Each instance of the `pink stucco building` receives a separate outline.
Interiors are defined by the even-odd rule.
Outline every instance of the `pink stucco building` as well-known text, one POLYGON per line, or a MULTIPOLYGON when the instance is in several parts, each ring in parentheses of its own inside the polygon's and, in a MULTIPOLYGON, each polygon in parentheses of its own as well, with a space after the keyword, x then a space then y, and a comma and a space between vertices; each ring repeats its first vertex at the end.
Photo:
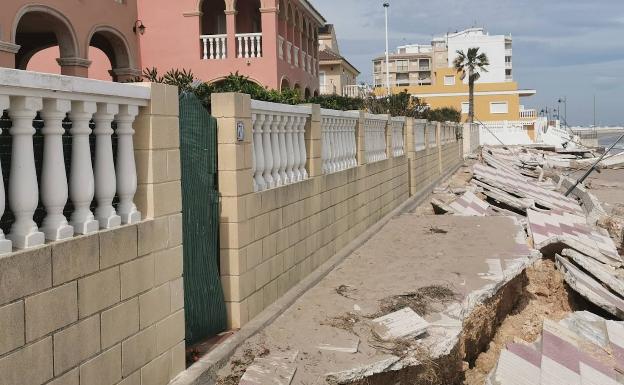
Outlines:
POLYGON ((20 0, 3 0, 3 11, 0 15, 0 66, 79 76, 121 81, 137 76, 144 67, 156 67, 161 74, 170 69, 189 69, 200 79, 211 82, 217 81, 231 73, 237 72, 264 86, 275 89, 287 87, 300 90, 302 95, 311 95, 319 92, 318 67, 318 29, 326 23, 324 17, 306 0, 84 0, 76 3, 63 0, 45 0, 36 5, 20 0), (142 35, 139 26, 146 27, 142 35))
POLYGON ((307 0, 227 0, 223 1, 195 0, 139 0, 139 15, 148 30, 141 38, 141 55, 144 66, 156 66, 161 72, 174 67, 191 69, 196 76, 206 81, 216 81, 233 72, 244 74, 260 84, 276 89, 287 87, 299 89, 306 94, 312 94, 318 91, 318 28, 326 23, 324 19, 307 0))

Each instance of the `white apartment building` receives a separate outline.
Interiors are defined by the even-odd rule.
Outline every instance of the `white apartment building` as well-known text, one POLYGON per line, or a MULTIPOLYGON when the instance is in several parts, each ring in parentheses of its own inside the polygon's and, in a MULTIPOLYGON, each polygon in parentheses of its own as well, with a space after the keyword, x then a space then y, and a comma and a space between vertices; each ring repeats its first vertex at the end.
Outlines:
POLYGON ((439 41, 445 42, 448 50, 448 67, 452 66, 458 50, 466 52, 470 48, 479 47, 481 52, 486 54, 490 62, 488 68, 488 72, 482 72, 479 82, 484 83, 496 83, 513 81, 512 62, 512 39, 510 35, 489 35, 484 28, 472 28, 459 32, 447 34, 443 37, 434 40, 434 42, 439 41))

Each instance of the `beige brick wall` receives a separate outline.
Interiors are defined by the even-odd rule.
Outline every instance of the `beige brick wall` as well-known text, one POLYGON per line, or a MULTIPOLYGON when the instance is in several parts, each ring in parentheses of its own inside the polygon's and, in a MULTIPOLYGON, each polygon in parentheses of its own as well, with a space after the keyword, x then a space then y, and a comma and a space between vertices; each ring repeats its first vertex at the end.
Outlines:
MULTIPOLYGON (((221 234, 221 276, 227 305, 229 326, 235 328, 241 327, 371 226, 409 197, 408 170, 407 156, 403 156, 369 164, 362 164, 363 152, 359 152, 359 167, 328 175, 320 175, 320 123, 318 106, 313 106, 313 113, 306 129, 306 140, 309 157, 310 179, 299 183, 256 193, 252 192, 251 164, 220 164, 219 186, 222 194, 221 234)), ((245 141, 237 142, 228 136, 237 121, 250 122, 249 96, 237 94, 213 95, 213 114, 218 119, 220 135, 219 154, 233 160, 236 153, 251 151, 249 144, 251 134, 248 128, 245 141)))
POLYGON ((10 254, 0 259, 0 385, 76 384, 85 385, 113 385, 122 383, 165 384, 184 369, 184 312, 183 307, 181 213, 177 97, 177 89, 162 85, 146 85, 152 87, 152 104, 143 110, 134 126, 139 189, 134 200, 146 220, 139 223, 10 254))

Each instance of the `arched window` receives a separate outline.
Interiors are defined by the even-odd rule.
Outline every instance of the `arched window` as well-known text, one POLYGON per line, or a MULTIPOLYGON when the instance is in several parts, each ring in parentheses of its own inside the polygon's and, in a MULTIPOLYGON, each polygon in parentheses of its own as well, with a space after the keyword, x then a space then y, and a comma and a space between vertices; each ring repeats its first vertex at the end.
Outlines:
POLYGON ((261 18, 260 7, 261 7, 260 0, 249 0, 245 1, 237 1, 236 28, 236 33, 257 33, 262 32, 261 18))
POLYGON ((201 21, 201 35, 213 35, 226 34, 227 32, 225 9, 225 1, 221 0, 204 0, 201 7, 202 14, 201 21))

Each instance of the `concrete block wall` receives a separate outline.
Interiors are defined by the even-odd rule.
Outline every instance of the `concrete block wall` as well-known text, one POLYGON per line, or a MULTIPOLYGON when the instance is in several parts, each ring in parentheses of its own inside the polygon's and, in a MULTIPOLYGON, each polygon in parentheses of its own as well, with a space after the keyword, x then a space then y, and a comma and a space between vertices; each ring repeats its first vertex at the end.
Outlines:
POLYGON ((146 84, 152 89, 151 105, 143 109, 134 126, 138 182, 135 203, 146 219, 139 223, 13 253, 0 258, 0 385, 37 385, 50 384, 95 385, 136 384, 151 385, 166 384, 185 368, 184 321, 184 300, 182 274, 182 234, 177 94, 176 87, 146 84))
MULTIPOLYGON (((212 103, 213 115, 218 119, 219 135, 219 188, 222 195, 221 232, 221 278, 227 305, 229 326, 238 329, 262 311, 351 241, 409 197, 408 164, 406 155, 366 165, 363 160, 363 151, 358 151, 358 167, 327 175, 320 175, 320 153, 320 108, 315 105, 306 130, 306 141, 308 149, 310 178, 302 182, 260 192, 253 192, 251 168, 251 116, 249 96, 240 94, 214 94, 212 103), (237 122, 243 122, 245 126, 245 139, 238 142, 234 134, 237 122)), ((358 135, 360 150, 363 135, 358 135)))

